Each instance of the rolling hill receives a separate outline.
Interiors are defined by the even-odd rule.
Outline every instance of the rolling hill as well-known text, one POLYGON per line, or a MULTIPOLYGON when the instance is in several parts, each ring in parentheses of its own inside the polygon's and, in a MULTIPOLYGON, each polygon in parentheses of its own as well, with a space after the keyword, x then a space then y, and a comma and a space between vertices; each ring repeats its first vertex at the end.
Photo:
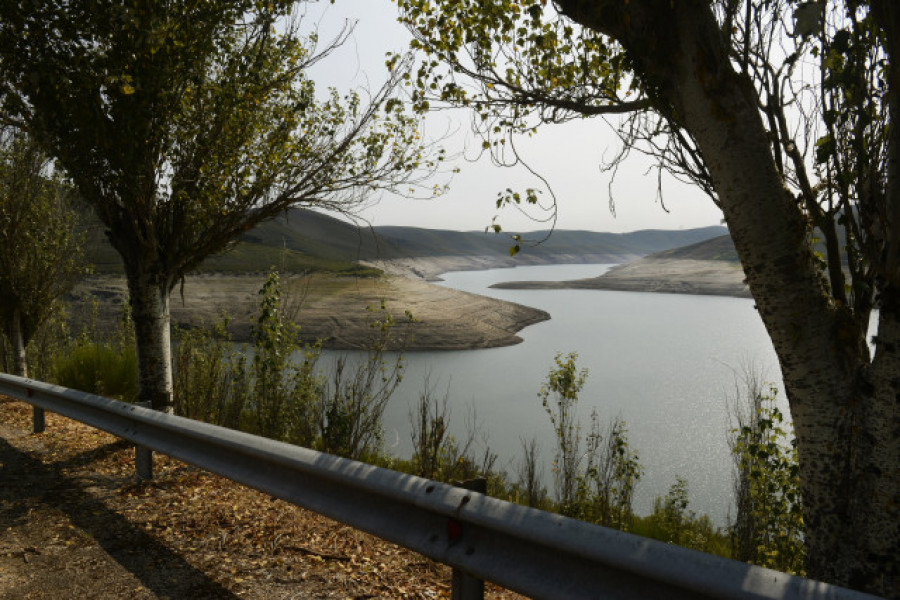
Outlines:
MULTIPOLYGON (((468 232, 395 226, 370 227, 357 225, 320 213, 305 209, 293 209, 277 219, 265 222, 245 234, 224 252, 206 259, 197 271, 235 273, 265 271, 272 267, 287 272, 322 271, 352 274, 373 274, 372 268, 360 265, 359 261, 388 260, 429 257, 485 257, 508 258, 512 241, 509 234, 498 234, 473 231, 468 232)), ((712 227, 677 231, 647 230, 625 233, 603 233, 571 230, 543 231, 524 233, 525 243, 519 257, 523 264, 530 262, 574 262, 582 260, 617 262, 714 238, 726 232, 725 227, 712 227)), ((89 258, 98 273, 121 273, 121 261, 100 232, 99 224, 90 226, 89 258)))

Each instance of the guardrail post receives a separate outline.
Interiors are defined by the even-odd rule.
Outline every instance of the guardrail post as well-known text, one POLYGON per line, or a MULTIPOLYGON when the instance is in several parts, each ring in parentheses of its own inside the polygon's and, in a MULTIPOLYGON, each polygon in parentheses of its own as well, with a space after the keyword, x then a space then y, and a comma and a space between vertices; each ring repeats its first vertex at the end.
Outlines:
MULTIPOLYGON (((453 568, 452 573, 452 600, 484 600, 484 581, 477 578, 457 568, 453 568)), ((487 481, 485 478, 478 478, 461 482, 452 482, 458 487, 485 494, 487 481)))
MULTIPOLYGON (((135 463, 136 477, 138 482, 151 480, 153 476, 152 457, 152 449, 137 444, 135 447, 135 463)), ((145 408, 152 408, 151 402, 135 402, 135 405, 145 408)))
POLYGON ((45 432, 45 413, 44 409, 37 407, 33 407, 33 433, 37 434, 45 432))

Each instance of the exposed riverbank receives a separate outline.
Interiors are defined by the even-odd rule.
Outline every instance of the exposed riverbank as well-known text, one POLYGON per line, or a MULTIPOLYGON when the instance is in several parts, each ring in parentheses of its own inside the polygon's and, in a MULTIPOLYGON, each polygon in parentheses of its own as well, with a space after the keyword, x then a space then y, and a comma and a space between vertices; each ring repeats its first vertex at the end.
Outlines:
POLYGON ((744 274, 739 263, 722 260, 702 260, 647 257, 611 268, 605 275, 594 278, 557 282, 533 281, 518 281, 498 283, 490 287, 506 289, 586 289, 647 292, 750 297, 749 289, 744 280, 744 274))
POLYGON ((584 254, 555 254, 549 257, 522 253, 514 257, 492 256, 443 256, 421 257, 382 260, 362 261, 363 264, 375 267, 386 273, 422 279, 428 281, 440 281, 439 275, 452 271, 465 271, 556 264, 614 264, 625 263, 641 258, 637 255, 624 253, 584 254))
MULTIPOLYGON (((283 276, 283 298, 286 312, 301 325, 301 334, 304 340, 322 339, 326 347, 342 349, 365 347, 375 334, 371 325, 374 319, 383 319, 382 303, 395 320, 394 336, 404 348, 420 350, 458 350, 514 345, 522 340, 516 334, 526 326, 549 319, 550 315, 542 310, 434 285, 417 278, 392 275, 376 278, 358 278, 329 275, 283 276), (416 319, 408 323, 407 311, 416 319)), ((250 275, 203 275, 187 277, 182 289, 177 287, 171 297, 172 322, 182 327, 208 326, 226 312, 231 319, 229 328, 236 342, 249 342, 250 325, 258 305, 258 291, 266 278, 263 274, 250 275)), ((122 277, 91 277, 77 287, 72 309, 77 321, 86 319, 88 299, 98 300, 98 319, 101 326, 119 318, 122 303, 127 296, 125 281, 122 277)))

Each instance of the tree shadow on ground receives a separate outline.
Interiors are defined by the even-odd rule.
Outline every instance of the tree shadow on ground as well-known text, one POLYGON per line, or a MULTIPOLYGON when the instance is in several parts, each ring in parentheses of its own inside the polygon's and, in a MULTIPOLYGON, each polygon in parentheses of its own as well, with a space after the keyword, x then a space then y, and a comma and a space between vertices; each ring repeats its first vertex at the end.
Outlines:
POLYGON ((237 599, 237 596, 194 567, 159 541, 95 498, 76 481, 64 475, 65 469, 78 465, 84 465, 113 451, 121 449, 121 443, 116 442, 54 464, 46 464, 13 446, 0 437, 0 530, 24 525, 29 511, 42 506, 65 513, 73 525, 95 541, 113 559, 139 579, 142 585, 160 597, 203 599, 237 599))

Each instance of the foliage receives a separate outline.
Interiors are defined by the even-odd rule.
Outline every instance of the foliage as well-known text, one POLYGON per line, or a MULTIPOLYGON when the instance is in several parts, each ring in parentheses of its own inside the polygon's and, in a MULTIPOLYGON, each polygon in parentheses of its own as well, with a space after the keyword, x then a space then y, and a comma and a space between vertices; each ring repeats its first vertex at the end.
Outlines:
POLYGON ((226 248, 231 241, 256 224, 298 205, 348 212, 366 202, 367 194, 383 189, 407 189, 443 160, 440 152, 432 153, 422 145, 416 119, 392 96, 403 68, 400 64, 381 89, 368 94, 369 102, 359 93, 318 92, 305 71, 346 39, 346 32, 323 50, 317 50, 317 37, 300 35, 299 21, 290 18, 295 2, 239 2, 99 4, 88 10, 47 0, 24 5, 4 3, 0 9, 0 75, 3 109, 9 118, 28 125, 50 154, 61 163, 103 223, 111 243, 122 257, 134 311, 141 362, 141 397, 162 410, 171 404, 168 297, 177 282, 209 255, 226 248))
MULTIPOLYGON (((428 108, 434 101, 474 107, 484 123, 497 114, 496 133, 507 126, 526 132, 540 122, 562 122, 580 114, 600 113, 622 105, 634 108, 627 100, 636 89, 627 79, 629 65, 621 48, 608 38, 580 28, 561 18, 544 3, 533 0, 516 0, 512 2, 463 0, 450 3, 443 0, 400 0, 401 18, 415 37, 410 47, 425 55, 411 80, 414 100, 419 108, 428 108)), ((389 61, 399 60, 395 54, 389 61)))
POLYGON ((900 277, 896 210, 900 173, 893 125, 900 112, 900 14, 889 0, 662 2, 658 0, 555 0, 400 0, 402 17, 413 33, 422 64, 410 83, 416 97, 474 107, 487 149, 513 148, 514 137, 541 124, 571 117, 635 110, 615 125, 624 148, 607 166, 614 169, 633 149, 649 155, 661 170, 700 187, 723 212, 760 314, 777 352, 798 435, 810 576, 886 596, 897 596, 900 531, 897 521, 896 385, 900 351, 900 277), (873 309, 879 309, 879 331, 870 350, 867 333, 873 309), (621 93, 635 92, 633 104, 621 93))
POLYGON ((449 389, 439 401, 434 395, 434 391, 426 377, 424 390, 420 393, 417 408, 414 412, 410 411, 411 435, 413 450, 411 461, 415 474, 429 479, 444 480, 448 479, 444 474, 445 458, 446 452, 445 445, 448 438, 449 412, 448 404, 449 389))
POLYGON ((538 395, 554 429, 557 447, 554 462, 553 474, 557 499, 561 506, 561 513, 568 516, 578 516, 579 475, 583 457, 580 452, 581 437, 580 426, 575 411, 579 393, 583 387, 587 374, 586 370, 576 371, 577 354, 571 353, 564 357, 559 353, 555 358, 556 367, 550 370, 547 380, 540 390, 538 395))
MULTIPOLYGON (((70 334, 67 324, 67 315, 60 304, 56 303, 53 310, 36 332, 26 347, 26 358, 29 378, 42 381, 55 382, 55 369, 54 365, 58 355, 62 352, 68 342, 70 334)), ((12 345, 4 332, 0 331, 0 372, 15 373, 15 360, 12 345)))
MULTIPOLYGON (((613 420, 606 432, 602 431, 597 413, 593 412, 591 418, 591 430, 586 439, 586 451, 581 453, 581 425, 575 413, 578 397, 587 376, 587 370, 578 371, 576 366, 577 354, 571 353, 564 357, 559 353, 555 358, 555 367, 550 370, 547 380, 538 394, 554 428, 557 447, 553 468, 557 500, 560 514, 627 530, 631 525, 633 516, 632 507, 634 487, 642 474, 637 454, 628 448, 626 424, 620 419, 613 420)), ((540 492, 526 479, 529 497, 540 492)), ((526 445, 526 473, 534 468, 527 463, 532 459, 526 445)))
POLYGON ((415 410, 410 412, 411 434, 413 452, 410 462, 410 469, 414 474, 431 479, 455 483, 482 477, 487 480, 487 493, 493 495, 506 495, 508 486, 505 475, 493 470, 498 456, 490 450, 486 434, 480 430, 476 413, 473 407, 466 424, 466 435, 461 439, 450 434, 450 411, 448 406, 449 388, 439 400, 427 376, 415 410), (480 445, 482 451, 480 455, 475 452, 480 445))
POLYGON ((642 475, 642 471, 637 453, 631 450, 627 440, 627 430, 625 422, 618 417, 611 421, 604 437, 602 433, 597 412, 592 412, 592 428, 587 440, 587 453, 588 461, 584 478, 591 499, 588 519, 606 526, 628 531, 632 528, 634 516, 632 506, 635 486, 642 475))
POLYGON ((243 411, 250 396, 250 381, 244 353, 233 343, 227 330, 228 318, 224 316, 208 330, 203 327, 186 330, 177 329, 175 333, 174 370, 174 410, 178 415, 234 429, 241 429, 243 411))
POLYGON ((55 366, 57 383, 62 386, 80 390, 129 402, 133 402, 137 397, 137 362, 134 347, 124 348, 109 343, 81 341, 66 351, 56 362, 55 366))
POLYGON ((790 428, 776 404, 777 389, 771 385, 767 391, 760 390, 754 396, 750 407, 753 412, 732 431, 732 451, 736 465, 736 485, 737 515, 732 528, 733 554, 736 559, 792 573, 804 573, 805 559, 802 510, 796 440, 789 438, 790 428))
POLYGON ((252 330, 253 345, 249 348, 237 349, 226 333, 227 318, 217 324, 212 333, 199 329, 177 333, 175 406, 179 414, 356 459, 380 461, 382 449, 382 418, 385 406, 402 378, 403 357, 389 358, 387 354, 388 343, 394 343, 394 320, 383 304, 372 325, 375 334, 366 356, 353 365, 346 356, 339 357, 330 374, 326 374, 320 363, 321 343, 299 345, 298 327, 289 317, 278 274, 272 271, 260 290, 259 309, 252 330))
MULTIPOLYGON (((357 459, 373 455, 381 450, 382 438, 381 419, 388 401, 402 380, 404 364, 401 353, 393 357, 386 355, 390 346, 404 347, 402 340, 396 340, 394 330, 397 323, 383 300, 379 307, 366 307, 373 317, 370 324, 373 334, 368 344, 366 356, 352 366, 346 356, 340 357, 326 382, 321 397, 319 430, 321 447, 324 451, 357 459)), ((414 322, 414 317, 407 311, 406 322, 414 322)))
POLYGON ((100 336, 95 326, 91 324, 74 339, 67 342, 54 357, 54 379, 59 385, 121 400, 127 402, 136 401, 138 392, 137 361, 134 343, 134 335, 127 303, 123 308, 123 312, 118 331, 113 335, 106 338, 100 336))
POLYGON ((688 548, 729 557, 729 548, 727 536, 712 526, 710 519, 707 515, 697 516, 694 511, 688 509, 689 503, 688 481, 678 477, 665 497, 660 497, 655 500, 653 513, 648 517, 636 520, 635 533, 688 548))
POLYGON ((517 486, 521 493, 521 501, 528 506, 535 508, 546 509, 549 503, 546 489, 542 482, 543 472, 539 461, 540 451, 536 438, 520 439, 522 450, 522 459, 518 472, 517 486))
POLYGON ((28 375, 26 348, 38 332, 42 324, 53 317, 59 299, 70 290, 85 271, 81 257, 82 238, 77 232, 77 220, 72 205, 72 194, 52 171, 49 161, 27 134, 13 128, 1 127, 0 132, 0 320, 14 359, 12 367, 18 375, 28 375))

